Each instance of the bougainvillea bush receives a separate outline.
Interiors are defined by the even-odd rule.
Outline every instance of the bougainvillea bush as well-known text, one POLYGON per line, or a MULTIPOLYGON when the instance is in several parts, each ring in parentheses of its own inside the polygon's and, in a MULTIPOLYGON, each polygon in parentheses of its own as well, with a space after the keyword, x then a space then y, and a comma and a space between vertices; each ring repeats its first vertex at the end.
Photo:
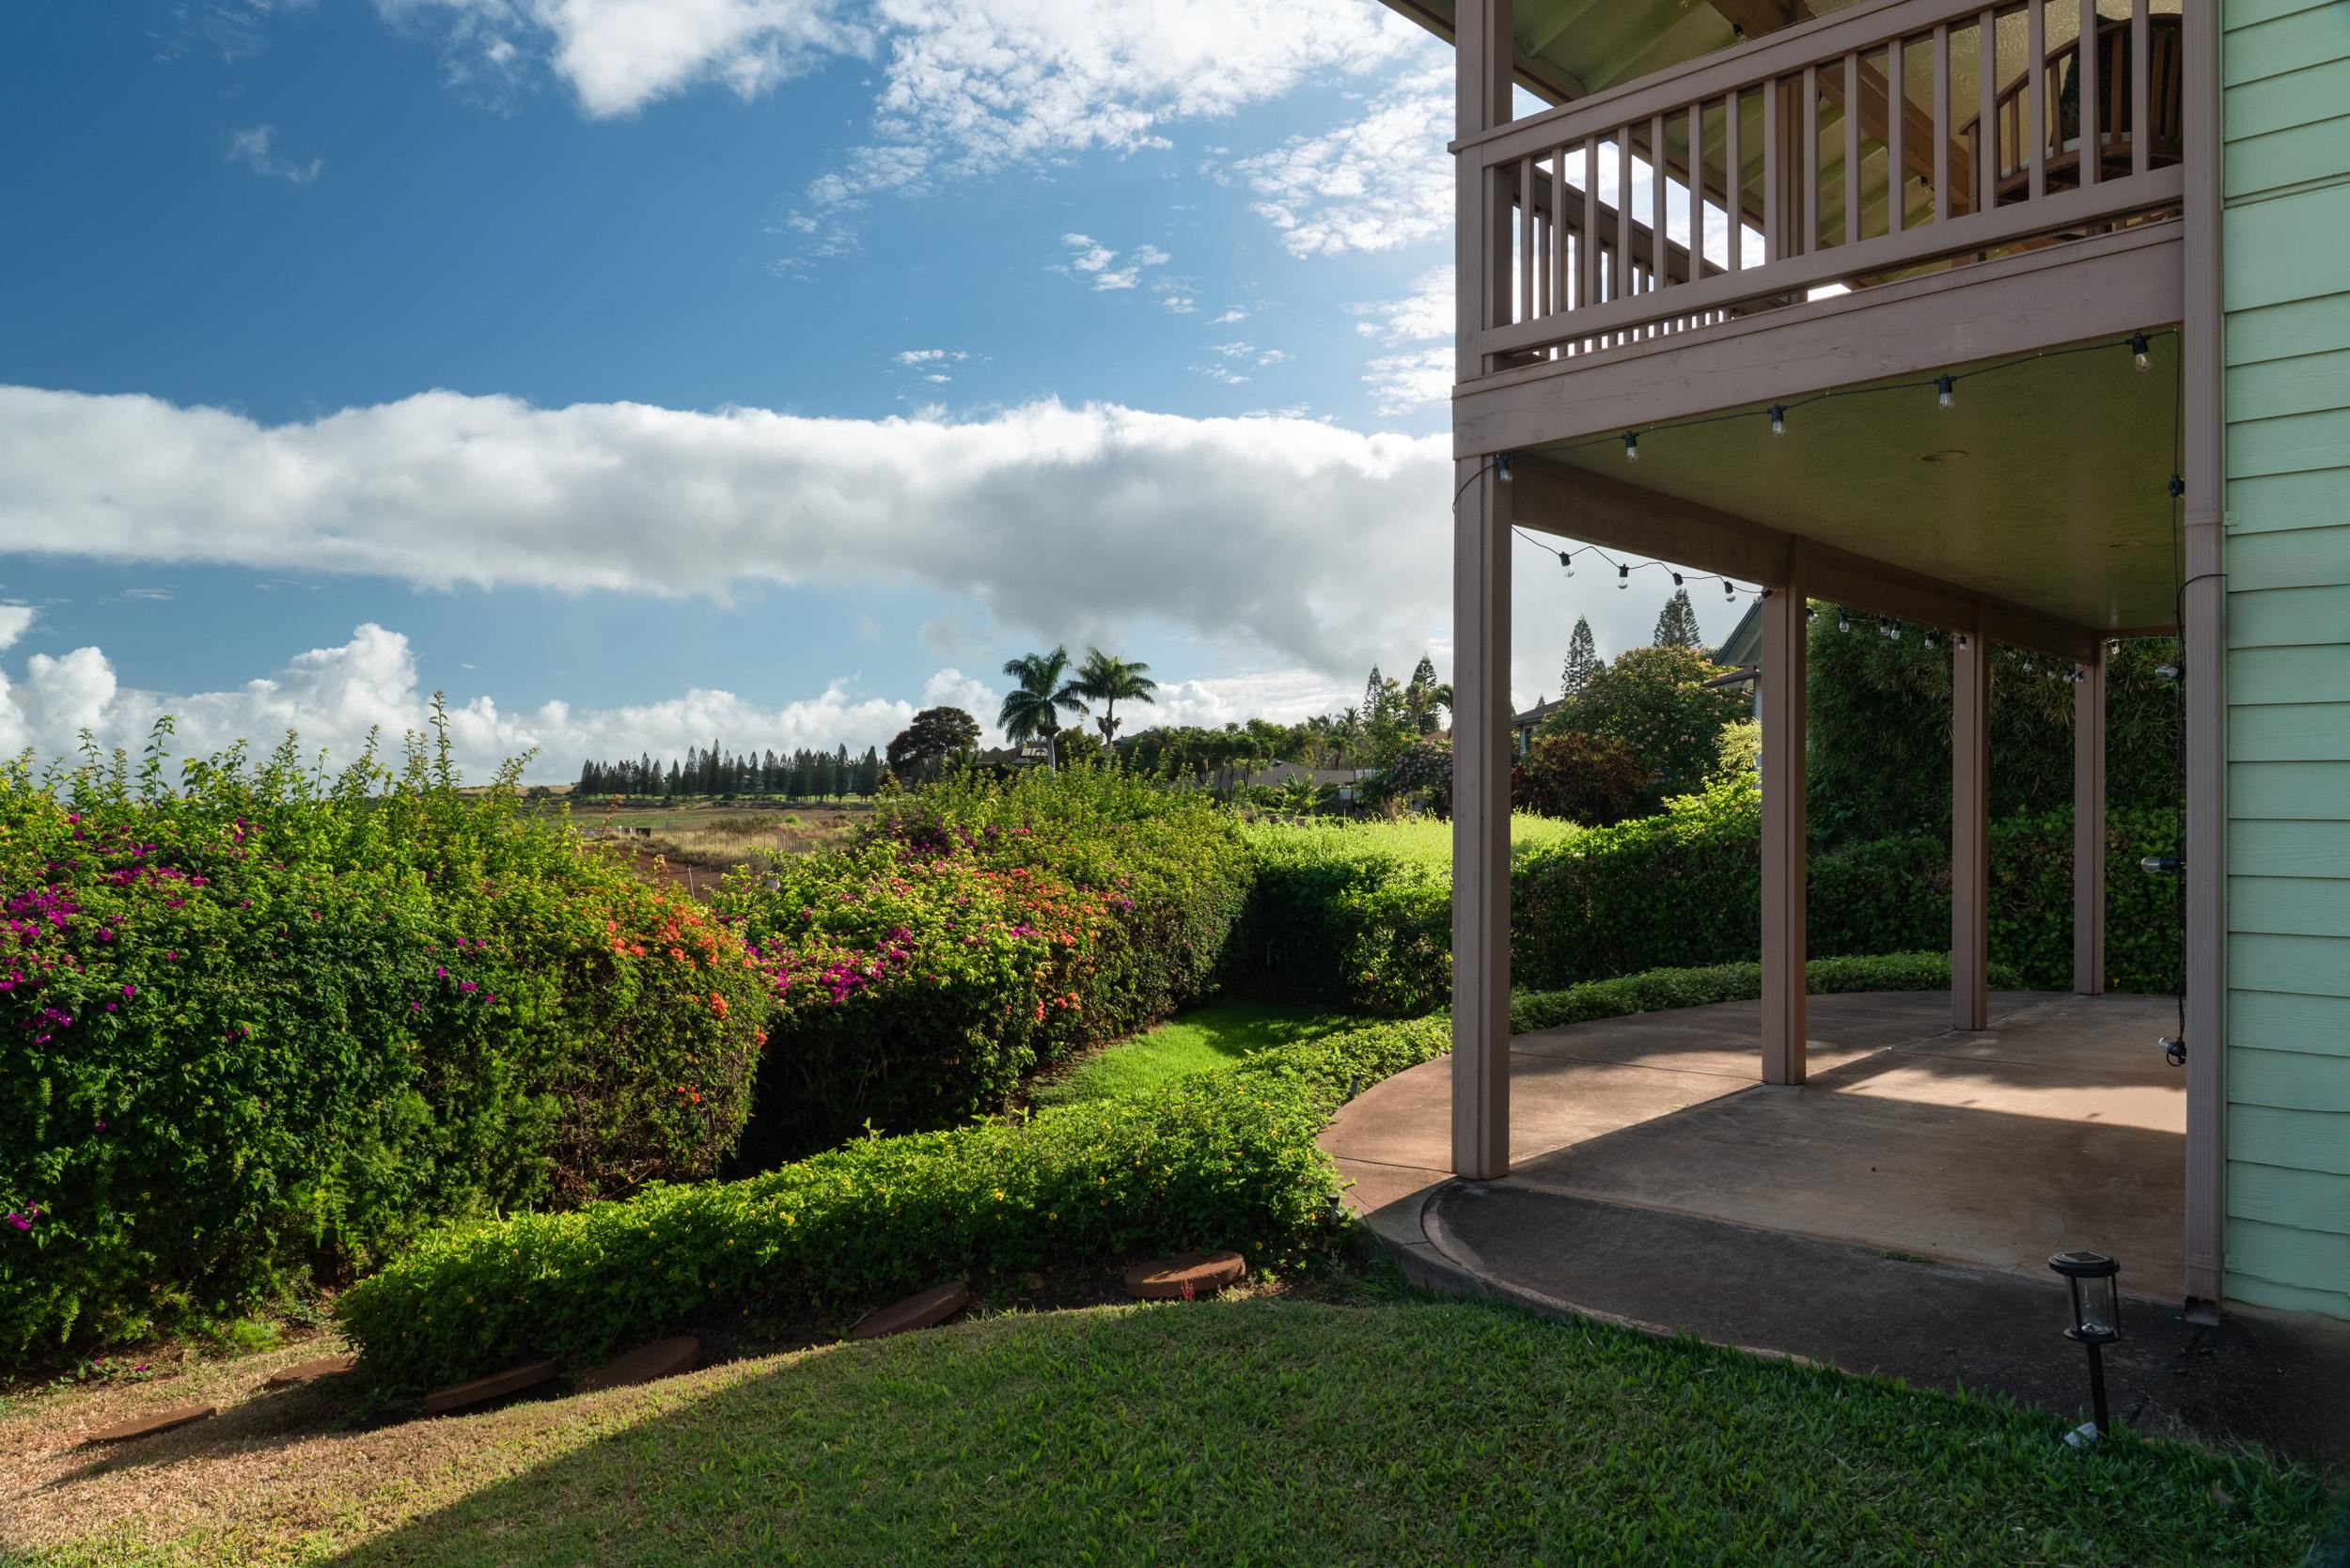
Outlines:
POLYGON ((472 796, 420 745, 397 776, 368 760, 335 777, 303 770, 289 745, 257 767, 239 752, 190 765, 173 789, 157 745, 136 779, 119 762, 39 777, 24 760, 0 772, 0 1356, 104 1341, 241 1309, 308 1275, 347 1273, 424 1225, 535 1203, 577 1201, 713 1169, 741 1130, 760 1043, 764 982, 731 933, 520 812, 510 778, 472 796))
POLYGON ((831 1145, 867 1126, 892 1133, 941 1126, 1001 1107, 1026 1075, 1083 1047, 1130 1032, 1211 992, 1230 928, 1246 900, 1251 863, 1230 822, 1206 802, 1167 793, 1085 763, 998 781, 973 775, 880 803, 873 825, 850 851, 736 876, 716 900, 771 980, 772 1034, 741 1163, 756 1168, 831 1145))

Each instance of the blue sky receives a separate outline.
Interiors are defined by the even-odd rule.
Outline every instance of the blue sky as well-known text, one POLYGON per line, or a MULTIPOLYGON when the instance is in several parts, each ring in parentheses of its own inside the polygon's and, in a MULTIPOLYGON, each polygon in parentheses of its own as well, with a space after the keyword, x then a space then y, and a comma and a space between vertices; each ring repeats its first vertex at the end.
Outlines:
MULTIPOLYGON (((1239 12, 1214 0, 215 0, 94 7, 27 0, 0 16, 0 741, 56 747, 84 727, 121 741, 171 710, 196 745, 286 728, 345 748, 371 723, 402 729, 435 687, 460 703, 470 760, 537 745, 553 778, 588 754, 681 745, 721 726, 729 745, 875 744, 930 699, 992 710, 1003 658, 1042 643, 1103 641, 1168 680, 1163 716, 1196 722, 1333 707, 1359 690, 1364 666, 1446 653, 1447 52, 1370 0, 1312 0, 1239 12)), ((1543 692, 1577 608, 1611 646, 1642 634, 1656 606, 1569 597, 1529 550, 1520 597, 1521 695, 1543 692)))

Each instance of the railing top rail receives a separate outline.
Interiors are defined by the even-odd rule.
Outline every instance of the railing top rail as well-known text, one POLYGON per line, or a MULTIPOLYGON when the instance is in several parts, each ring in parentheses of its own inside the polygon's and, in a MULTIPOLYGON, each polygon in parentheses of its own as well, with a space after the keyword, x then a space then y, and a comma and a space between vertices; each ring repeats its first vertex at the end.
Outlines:
POLYGON ((1478 149, 1485 165, 1497 165, 1638 121, 1794 72, 1827 58, 1933 29, 1936 24, 1975 19, 1983 9, 2011 8, 2017 0, 1861 0, 1858 4, 1772 32, 1763 38, 1695 59, 1450 143, 1455 153, 1478 149))

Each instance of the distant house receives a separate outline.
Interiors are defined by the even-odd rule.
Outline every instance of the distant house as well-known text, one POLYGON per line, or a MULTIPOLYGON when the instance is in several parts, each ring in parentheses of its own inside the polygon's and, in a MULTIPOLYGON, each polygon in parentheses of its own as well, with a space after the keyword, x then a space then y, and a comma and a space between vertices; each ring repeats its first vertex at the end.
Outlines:
POLYGON ((1523 757, 1529 748, 1536 730, 1542 723, 1565 704, 1562 698, 1538 702, 1530 709, 1512 714, 1512 756, 1523 757))
POLYGON ((1713 663, 1729 667, 1729 672, 1704 682, 1709 688, 1721 689, 1746 687, 1751 690, 1753 711, 1758 720, 1762 713, 1762 601, 1757 597, 1723 644, 1710 655, 1713 663))

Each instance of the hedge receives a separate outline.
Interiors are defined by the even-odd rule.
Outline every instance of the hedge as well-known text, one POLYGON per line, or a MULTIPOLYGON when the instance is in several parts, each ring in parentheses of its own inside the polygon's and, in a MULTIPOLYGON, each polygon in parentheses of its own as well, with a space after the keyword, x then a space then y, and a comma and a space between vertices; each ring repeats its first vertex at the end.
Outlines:
MULTIPOLYGON (((1756 998, 1762 995, 1762 968, 1759 963, 1736 963, 1699 967, 1660 969, 1546 991, 1514 992, 1510 1011, 1513 1034, 1635 1013, 1756 998)), ((1948 955, 1934 951, 1813 959, 1807 964, 1807 994, 1814 996, 1873 991, 1926 991, 1945 989, 1951 983, 1948 955)), ((1995 962, 1988 974, 1994 989, 2024 989, 2014 970, 1995 962)))
POLYGON ((696 909, 521 817, 511 787, 467 798, 418 750, 398 779, 367 762, 331 781, 299 769, 289 745, 256 770, 239 753, 189 766, 183 790, 164 785, 159 746, 135 782, 123 764, 37 778, 24 761, 0 774, 0 887, 11 938, 0 972, 0 1356, 123 1340, 242 1311, 306 1278, 362 1268, 422 1227, 515 1206, 619 1195, 651 1176, 695 1177, 714 1171, 746 1115, 763 987, 734 939, 696 909))
POLYGON ((751 1179, 651 1190, 630 1200, 462 1229, 425 1243, 339 1297, 337 1309, 368 1372, 394 1387, 417 1387, 481 1372, 525 1355, 589 1362, 626 1343, 671 1332, 699 1313, 760 1305, 826 1306, 890 1296, 939 1281, 1198 1246, 1237 1247, 1261 1266, 1290 1263, 1326 1222, 1336 1174, 1314 1140, 1330 1115, 1356 1089, 1445 1052, 1450 1042, 1441 1018, 1365 1027, 1253 1055, 1233 1068, 1190 1075, 1129 1100, 1091 1103, 950 1131, 866 1138, 751 1179))
MULTIPOLYGON (((1760 951, 1760 798, 1752 779, 1735 778, 1669 803, 1664 813, 1517 848, 1512 871, 1512 976, 1518 985, 1549 989, 1621 974, 1748 961, 1760 951)), ((1449 994, 1449 879, 1442 867, 1370 852, 1338 829, 1308 829, 1289 845, 1268 844, 1265 828, 1253 834, 1263 860, 1244 933, 1237 983, 1257 995, 1405 1016, 1443 1006, 1449 994)), ((1812 851, 1808 866, 1808 948, 1821 957, 1947 949, 1950 918, 1948 847, 1921 833, 1812 851)), ((2071 984, 2072 813, 2064 810, 1994 820, 1990 831, 1992 957, 2027 988, 2061 988, 2071 984)), ((2114 990, 2169 994, 2180 984, 2177 884, 2141 871, 2139 858, 2175 847, 2180 814, 2153 808, 2107 815, 2107 981, 2114 990)))
POLYGON ((1086 1046, 1131 1032, 1208 996, 1248 890, 1251 862, 1229 817, 1199 797, 1157 791, 1116 772, 1081 764, 997 781, 973 774, 880 804, 873 826, 846 853, 809 856, 769 874, 737 873, 716 899, 771 980, 771 1039, 740 1164, 756 1170, 828 1147, 867 1129, 896 1133, 933 1129, 1000 1108, 1027 1075, 1086 1046))

